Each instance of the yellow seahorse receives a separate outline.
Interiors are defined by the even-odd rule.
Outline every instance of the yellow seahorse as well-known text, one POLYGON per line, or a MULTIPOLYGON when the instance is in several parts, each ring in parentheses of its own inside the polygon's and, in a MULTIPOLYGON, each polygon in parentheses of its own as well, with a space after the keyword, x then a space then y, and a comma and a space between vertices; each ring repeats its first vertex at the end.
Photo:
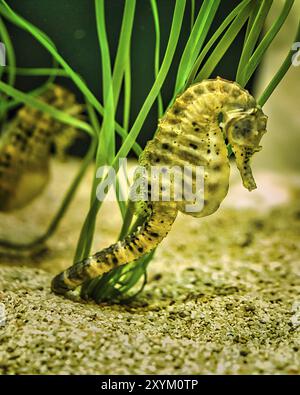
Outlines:
POLYGON ((229 183, 229 173, 230 169, 226 141, 231 145, 244 186, 250 191, 256 187, 249 162, 251 156, 261 148, 259 144, 262 136, 266 131, 267 117, 251 95, 236 83, 217 78, 203 81, 190 87, 176 99, 174 103, 159 122, 158 129, 153 139, 147 143, 146 147, 140 158, 139 163, 147 169, 154 165, 167 166, 181 166, 190 165, 194 169, 198 166, 204 166, 204 204, 202 210, 189 212, 186 208, 187 201, 160 201, 145 201, 143 205, 145 214, 145 222, 136 231, 115 244, 77 263, 55 277, 52 282, 52 290, 59 294, 66 294, 80 286, 85 282, 110 271, 114 268, 136 260, 156 247, 168 233, 179 211, 197 217, 204 217, 215 212, 227 194, 229 183))
MULTIPOLYGON (((49 179, 49 167, 51 151, 51 147, 54 143, 59 154, 62 155, 66 147, 70 146, 75 136, 79 134, 73 127, 67 126, 51 117, 50 115, 27 105, 23 105, 17 112, 15 117, 4 126, 0 140, 0 211, 6 212, 24 207, 42 192, 49 179)), ((38 99, 54 107, 71 115, 77 116, 83 111, 83 106, 76 103, 74 94, 63 88, 57 85, 51 85, 38 99)))

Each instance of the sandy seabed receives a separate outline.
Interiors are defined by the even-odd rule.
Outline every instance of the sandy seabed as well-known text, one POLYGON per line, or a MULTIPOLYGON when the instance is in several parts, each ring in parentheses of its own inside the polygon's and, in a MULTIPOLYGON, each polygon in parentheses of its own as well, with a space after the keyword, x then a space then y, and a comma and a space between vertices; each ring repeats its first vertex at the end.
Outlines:
MULTIPOLYGON (((234 174, 230 194, 221 209, 211 217, 198 219, 180 215, 167 239, 162 243, 149 269, 149 280, 144 292, 130 305, 86 304, 75 303, 50 293, 49 285, 53 275, 70 264, 83 218, 86 212, 91 174, 84 180, 74 201, 57 232, 47 244, 47 250, 35 258, 25 255, 3 253, 0 258, 0 301, 5 307, 6 319, 0 328, 0 373, 5 374, 273 374, 300 374, 300 204, 300 179, 267 173, 259 173, 257 179, 260 188, 251 194, 241 189, 239 180, 234 174)), ((54 165, 53 181, 40 199, 21 212, 0 217, 0 236, 18 240, 28 240, 41 232, 57 207, 66 185, 74 172, 74 163, 54 165)), ((119 212, 112 202, 104 206, 97 229, 96 246, 102 248, 115 240, 120 224, 119 212)))

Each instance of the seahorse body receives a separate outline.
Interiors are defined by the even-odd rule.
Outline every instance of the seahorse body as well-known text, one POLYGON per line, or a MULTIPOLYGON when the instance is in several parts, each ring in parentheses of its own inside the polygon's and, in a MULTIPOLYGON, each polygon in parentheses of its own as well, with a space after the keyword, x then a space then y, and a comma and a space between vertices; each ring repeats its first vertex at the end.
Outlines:
MULTIPOLYGON (((24 207, 32 200, 39 195, 48 182, 49 176, 49 163, 51 147, 54 143, 58 149, 62 150, 66 148, 78 132, 72 127, 67 126, 60 122, 54 119, 49 115, 29 106, 25 105, 19 110, 14 118, 4 126, 0 141, 0 211, 8 211, 24 207)), ((53 85, 39 97, 40 100, 72 115, 78 115, 82 110, 82 106, 76 104, 74 95, 65 89, 57 85, 53 85)))
MULTIPOLYGON (((143 203, 145 214, 145 222, 137 231, 122 240, 74 265, 54 278, 52 282, 52 290, 57 293, 64 294, 80 286, 86 281, 103 274, 118 266, 131 262, 154 249, 168 233, 179 211, 198 217, 206 216, 215 212, 225 197, 228 191, 230 167, 225 139, 231 144, 244 185, 249 191, 256 187, 249 164, 249 160, 253 153, 260 149, 259 144, 261 137, 265 132, 267 118, 257 105, 255 99, 245 90, 236 83, 217 78, 213 80, 206 80, 192 86, 179 96, 160 121, 154 138, 147 143, 146 147, 139 160, 140 164, 150 171, 151 166, 177 166, 182 167, 188 165, 193 167, 204 166, 204 205, 202 210, 198 212, 187 212, 186 207, 187 201, 160 201, 147 201, 143 203)), ((150 185, 147 194, 151 195, 150 185)))

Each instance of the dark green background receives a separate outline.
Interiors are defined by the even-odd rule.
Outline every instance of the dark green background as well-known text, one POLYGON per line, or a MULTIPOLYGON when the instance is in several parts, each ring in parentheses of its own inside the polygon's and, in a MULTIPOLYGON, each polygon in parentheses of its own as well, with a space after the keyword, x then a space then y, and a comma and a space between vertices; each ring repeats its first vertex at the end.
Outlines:
MULTIPOLYGON (((47 33, 55 43, 60 53, 65 59, 85 80, 92 91, 102 100, 101 93, 101 63, 95 21, 93 0, 7 0, 8 4, 21 15, 47 33)), ((131 122, 135 118, 152 85, 154 78, 153 65, 155 41, 154 25, 149 0, 137 0, 137 4, 132 41, 132 95, 131 122)), ((18 67, 46 67, 51 66, 51 57, 30 35, 12 25, 7 23, 9 33, 16 51, 18 67)), ((114 59, 123 12, 124 0, 106 0, 106 21, 112 57, 114 59)), ((190 2, 188 1, 179 44, 171 70, 163 88, 163 96, 165 104, 171 98, 179 59, 190 30, 190 2)), ((234 79, 238 61, 243 43, 243 31, 223 58, 221 63, 214 72, 214 76, 220 75, 228 79, 234 79)), ((161 30, 161 60, 163 56, 169 35, 175 0, 158 0, 158 4, 161 30)), ((144 125, 139 141, 143 145, 153 135, 157 122, 156 104, 154 105, 144 125)), ((214 32, 224 18, 239 2, 222 0, 210 33, 214 32)), ((26 91, 39 85, 44 79, 35 77, 18 77, 16 87, 26 91)), ((77 92, 79 100, 80 94, 69 79, 61 78, 57 81, 77 92)), ((122 98, 116 116, 122 120, 122 98)), ((202 4, 202 0, 196 0, 196 12, 202 4)), ((77 146, 77 151, 83 151, 84 147, 77 146)))

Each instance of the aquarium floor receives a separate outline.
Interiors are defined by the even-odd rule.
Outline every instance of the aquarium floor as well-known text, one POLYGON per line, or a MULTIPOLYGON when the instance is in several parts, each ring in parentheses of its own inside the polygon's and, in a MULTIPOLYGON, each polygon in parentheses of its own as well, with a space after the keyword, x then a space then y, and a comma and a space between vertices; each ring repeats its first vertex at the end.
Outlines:
MULTIPOLYGON (((231 191, 223 207, 213 216, 201 220, 180 215, 168 238, 162 243, 149 270, 149 281, 145 290, 134 303, 127 305, 102 305, 74 303, 51 293, 49 286, 53 274, 70 264, 80 225, 85 213, 91 174, 83 183, 77 196, 57 233, 47 244, 47 248, 36 257, 3 254, 0 259, 0 301, 6 307, 6 322, 0 328, 0 372, 11 374, 178 374, 272 374, 277 373, 300 374, 300 232, 299 179, 261 172, 258 178, 259 190, 250 194, 242 190, 233 177, 231 191)), ((74 163, 55 164, 53 182, 39 201, 16 215, 0 216, 0 231, 8 237, 25 240, 40 232, 53 213, 66 184, 74 172, 74 163)), ((120 223, 118 211, 112 202, 104 207, 96 238, 97 246, 106 246, 115 239, 120 223)))

